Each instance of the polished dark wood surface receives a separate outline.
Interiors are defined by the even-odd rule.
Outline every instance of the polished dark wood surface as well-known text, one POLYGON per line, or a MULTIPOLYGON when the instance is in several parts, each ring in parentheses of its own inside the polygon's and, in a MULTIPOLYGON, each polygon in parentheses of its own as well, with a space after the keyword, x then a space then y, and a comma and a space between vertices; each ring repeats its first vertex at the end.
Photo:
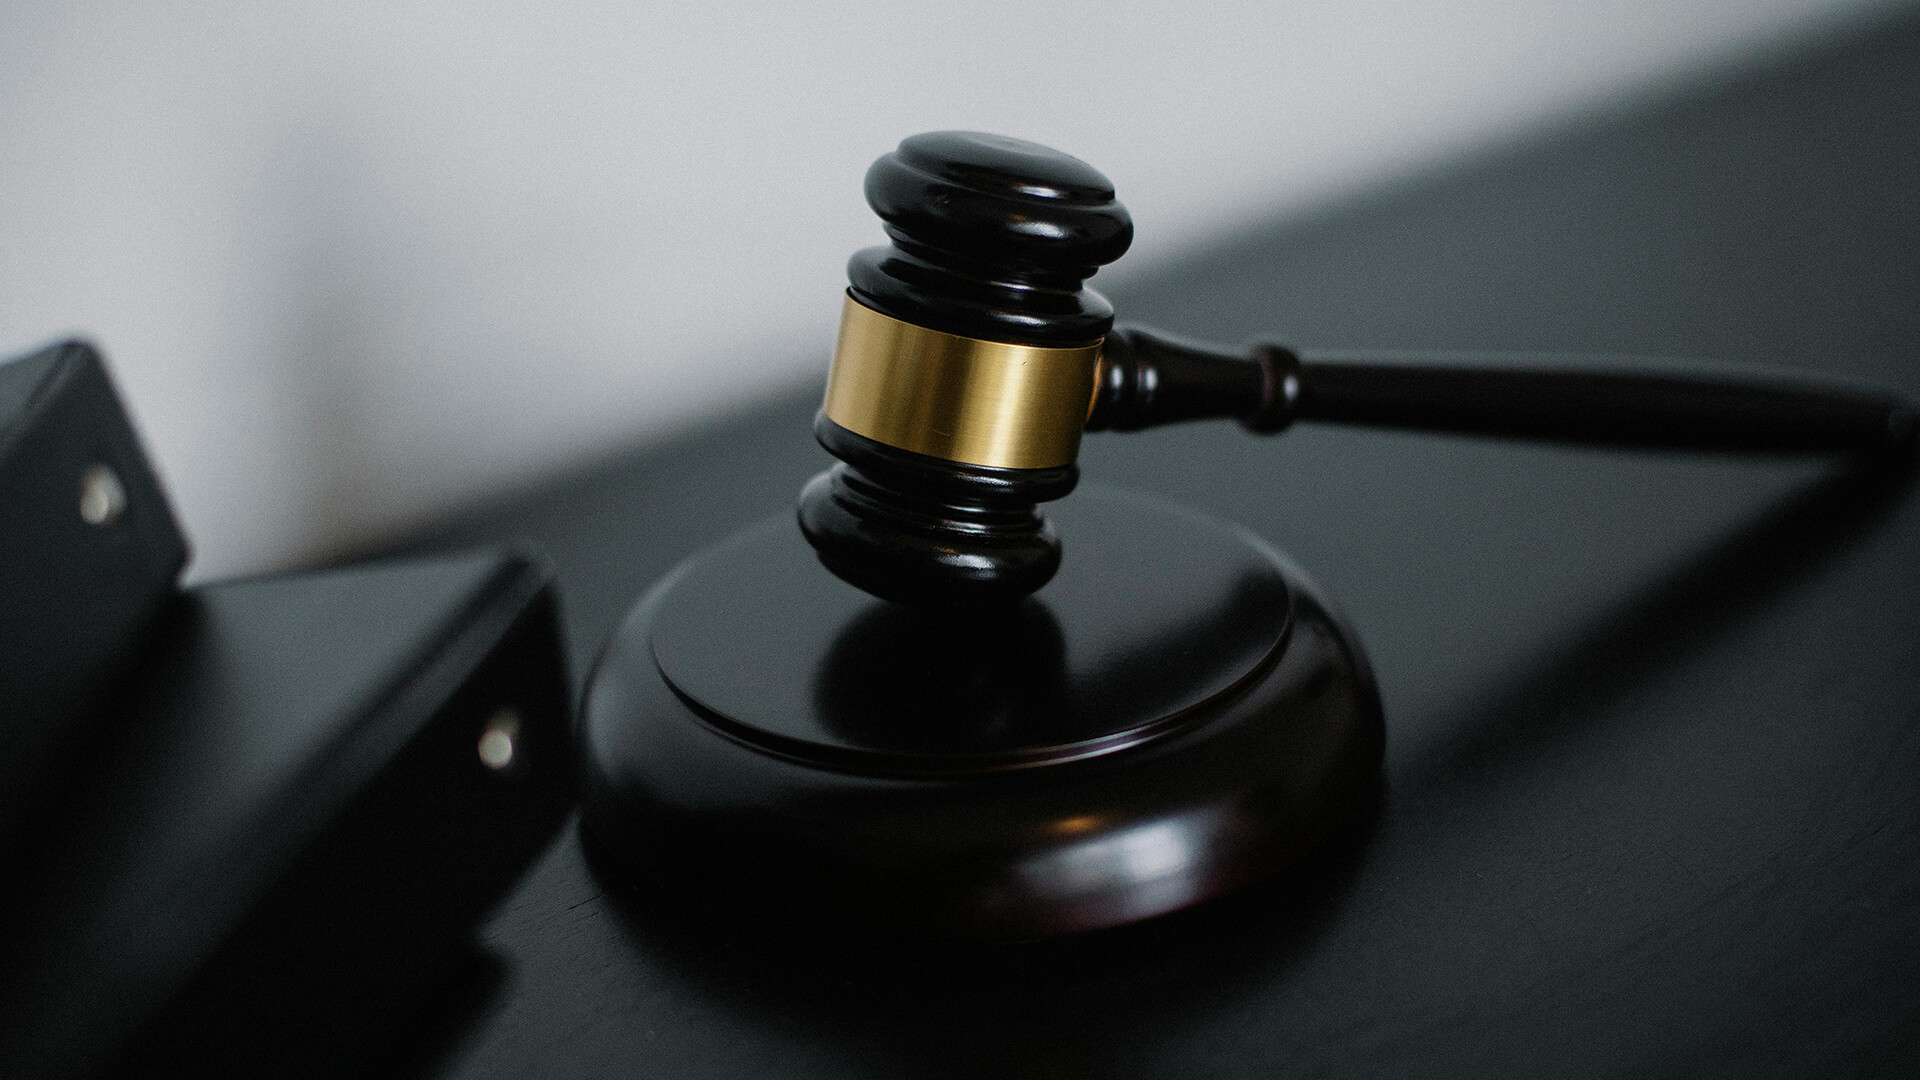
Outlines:
MULTIPOLYGON (((1265 441, 1229 428, 1186 427, 1087 439, 1081 461, 1089 481, 1138 487, 1243 523, 1295 556, 1350 613, 1374 661, 1388 717, 1387 791, 1377 823, 1349 858, 1168 920, 1054 943, 938 951, 866 947, 707 916, 673 890, 611 891, 568 831, 497 914, 484 939, 506 973, 456 1024, 433 1071, 449 1076, 1269 1076, 1277 1073, 1615 1075, 1912 1075, 1920 1059, 1920 506, 1898 478, 1850 473, 1831 464, 1543 447, 1433 435, 1306 429, 1265 441)), ((1349 345, 1727 356, 1861 377, 1920 393, 1920 217, 1920 22, 1910 17, 1873 34, 1270 226, 1248 223, 1227 242, 1107 289, 1128 316, 1207 338, 1349 345)), ((806 433, 818 397, 810 392, 492 508, 434 542, 531 535, 558 559, 578 666, 588 662, 636 595, 688 554, 783 507, 825 461, 806 433)))

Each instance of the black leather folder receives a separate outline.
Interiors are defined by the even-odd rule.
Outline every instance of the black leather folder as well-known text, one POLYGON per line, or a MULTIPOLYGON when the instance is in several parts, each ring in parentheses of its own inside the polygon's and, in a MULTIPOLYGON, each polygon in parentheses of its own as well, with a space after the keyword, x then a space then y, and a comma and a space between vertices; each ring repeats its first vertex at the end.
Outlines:
POLYGON ((0 365, 0 883, 14 854, 86 757, 97 729, 93 708, 139 652, 186 559, 186 545, 96 351, 82 342, 66 342, 0 365))
POLYGON ((556 831, 571 799, 567 678, 548 566, 523 555, 487 553, 414 560, 189 588, 166 610, 151 649, 120 692, 101 709, 106 736, 41 858, 0 922, 0 1076, 139 1075, 339 1075, 379 1059, 396 1026, 416 1016, 480 918, 556 831))

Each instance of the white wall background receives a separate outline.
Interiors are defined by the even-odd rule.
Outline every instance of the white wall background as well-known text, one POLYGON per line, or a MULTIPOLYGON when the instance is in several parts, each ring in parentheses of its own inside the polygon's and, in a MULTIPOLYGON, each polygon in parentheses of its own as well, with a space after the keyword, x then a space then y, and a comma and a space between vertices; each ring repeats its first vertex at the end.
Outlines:
POLYGON ((78 332, 104 347, 197 548, 197 579, 278 566, 395 530, 558 466, 686 426, 775 386, 823 375, 848 253, 882 238, 859 193, 865 166, 906 134, 945 126, 993 130, 1046 142, 1088 159, 1112 177, 1139 225, 1135 249, 1114 275, 1232 231, 1237 215, 1298 208, 1566 115, 1670 84, 1872 15, 1886 0, 1319 0, 1179 6, 1141 2, 513 4, 386 0, 300 4, 8 0, 0 6, 0 355, 78 332))

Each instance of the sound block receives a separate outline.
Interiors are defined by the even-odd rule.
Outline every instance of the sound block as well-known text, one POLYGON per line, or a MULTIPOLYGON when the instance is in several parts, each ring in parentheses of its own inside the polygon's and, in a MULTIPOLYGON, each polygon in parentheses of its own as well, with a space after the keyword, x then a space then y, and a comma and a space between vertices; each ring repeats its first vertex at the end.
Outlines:
POLYGON ((1052 510, 1067 550, 1060 574, 1017 607, 994 613, 951 613, 879 602, 823 569, 789 517, 774 518, 684 563, 638 601, 598 661, 580 718, 584 826, 602 861, 645 882, 748 909, 916 935, 1027 938, 1120 925, 1187 907, 1275 873, 1340 833, 1376 804, 1385 736, 1377 690, 1358 640, 1309 579, 1267 544, 1241 529, 1150 498, 1090 489, 1052 510))

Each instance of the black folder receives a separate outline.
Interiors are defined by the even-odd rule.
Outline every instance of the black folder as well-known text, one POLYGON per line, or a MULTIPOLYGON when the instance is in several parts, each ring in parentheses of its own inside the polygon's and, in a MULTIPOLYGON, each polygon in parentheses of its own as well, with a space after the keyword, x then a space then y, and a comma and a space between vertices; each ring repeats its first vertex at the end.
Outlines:
POLYGON ((100 709, 105 735, 28 879, 19 882, 0 922, 0 1075, 328 1075, 359 1071, 380 1058, 397 1025, 416 1015, 483 915, 559 828, 571 799, 568 686, 549 567, 527 555, 490 553, 403 561, 191 588, 172 601, 129 682, 100 709))
POLYGON ((0 883, 19 849, 90 754, 89 742, 97 732, 96 706, 142 649, 186 559, 186 545, 96 351, 81 342, 67 342, 0 365, 0 883))

